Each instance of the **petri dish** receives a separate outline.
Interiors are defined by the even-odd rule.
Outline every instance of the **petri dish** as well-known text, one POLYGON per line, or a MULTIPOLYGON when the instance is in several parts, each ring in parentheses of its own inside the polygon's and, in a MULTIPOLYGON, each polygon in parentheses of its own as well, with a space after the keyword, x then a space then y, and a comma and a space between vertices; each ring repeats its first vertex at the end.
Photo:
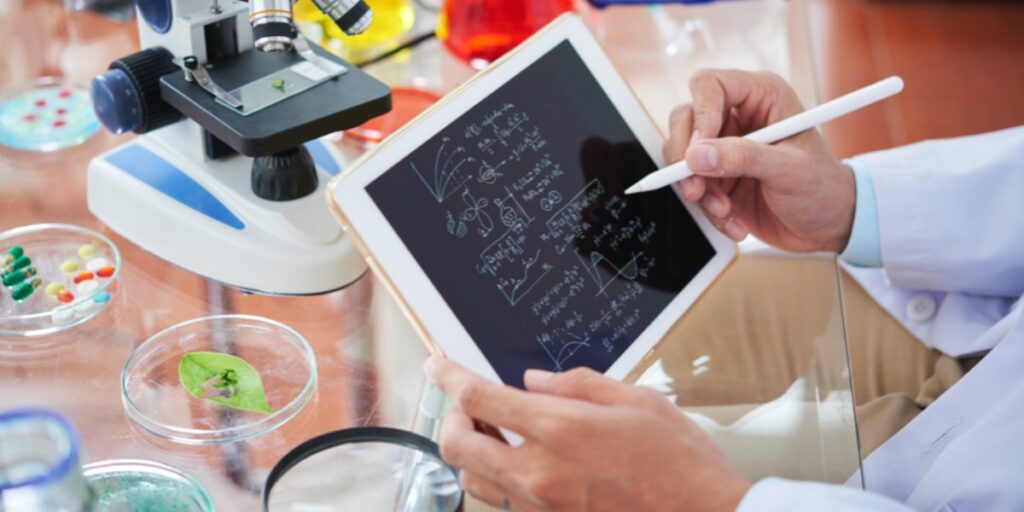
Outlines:
POLYGON ((190 445, 222 444, 246 440, 271 432, 291 420, 303 409, 315 392, 317 377, 317 370, 314 352, 303 336, 286 325, 263 317, 243 315, 220 315, 198 318, 175 325, 152 336, 133 351, 123 367, 121 382, 122 399, 128 419, 146 432, 173 442, 190 445), (225 353, 241 357, 259 372, 271 412, 265 413, 233 409, 206 399, 197 398, 188 393, 179 380, 178 365, 185 354, 196 351, 225 353))
POLYGON ((404 87, 394 87, 392 91, 392 110, 384 115, 374 118, 359 126, 345 131, 344 135, 365 144, 376 144, 399 129, 440 99, 438 94, 424 89, 404 87))
POLYGON ((10 151, 26 153, 42 153, 58 151, 80 145, 97 133, 101 126, 95 115, 89 93, 85 89, 67 83, 56 77, 44 77, 0 92, 0 147, 10 151))
POLYGON ((0 271, 6 278, 7 285, 0 285, 0 338, 8 337, 17 338, 46 336, 65 331, 87 322, 109 307, 115 295, 122 265, 121 255, 115 244, 107 237, 91 229, 67 224, 35 224, 0 232, 0 262, 8 261, 0 271), (26 297, 18 297, 19 287, 32 286, 34 281, 38 286, 26 297), (67 293, 48 293, 58 288, 67 293))
POLYGON ((212 512, 216 509, 210 494, 200 482, 186 473, 170 466, 147 460, 109 460, 83 465, 83 473, 94 492, 94 509, 107 512, 160 511, 189 512, 212 512))

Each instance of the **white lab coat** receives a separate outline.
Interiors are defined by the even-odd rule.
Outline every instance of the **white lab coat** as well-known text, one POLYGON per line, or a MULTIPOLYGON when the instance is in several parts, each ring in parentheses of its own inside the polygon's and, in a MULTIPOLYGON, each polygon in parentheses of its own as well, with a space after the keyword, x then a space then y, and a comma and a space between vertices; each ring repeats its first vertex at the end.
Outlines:
POLYGON ((868 493, 848 487, 768 479, 755 484, 740 506, 740 511, 1024 511, 1024 299, 1024 145, 1024 126, 976 136, 926 142, 856 157, 853 162, 870 173, 877 202, 883 269, 853 269, 853 273, 875 299, 928 346, 955 357, 988 353, 968 374, 863 462, 863 473, 868 493))

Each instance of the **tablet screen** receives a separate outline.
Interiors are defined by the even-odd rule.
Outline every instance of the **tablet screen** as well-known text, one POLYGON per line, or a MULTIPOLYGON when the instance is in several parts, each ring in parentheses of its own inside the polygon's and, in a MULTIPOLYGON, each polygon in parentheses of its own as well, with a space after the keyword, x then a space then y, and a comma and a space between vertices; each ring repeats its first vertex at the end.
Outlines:
POLYGON ((604 373, 716 253, 671 188, 625 197, 624 189, 657 167, 568 40, 551 50, 369 184, 366 190, 503 382, 522 388, 523 371, 532 368, 560 371, 583 365, 604 373))

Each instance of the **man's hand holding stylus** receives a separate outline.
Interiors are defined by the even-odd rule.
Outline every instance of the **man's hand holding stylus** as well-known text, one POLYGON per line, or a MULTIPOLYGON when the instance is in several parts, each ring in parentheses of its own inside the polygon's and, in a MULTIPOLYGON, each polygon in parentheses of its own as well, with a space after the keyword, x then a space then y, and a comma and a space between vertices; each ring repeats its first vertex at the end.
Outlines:
POLYGON ((719 230, 738 242, 751 233, 775 247, 791 251, 842 251, 848 241, 854 213, 855 185, 852 172, 832 155, 819 131, 810 130, 773 145, 764 145, 742 139, 743 135, 801 112, 803 108, 793 89, 778 75, 730 70, 700 70, 689 81, 694 103, 676 108, 671 114, 669 139, 664 146, 665 159, 670 163, 685 159, 695 175, 681 182, 683 198, 700 206, 719 230))

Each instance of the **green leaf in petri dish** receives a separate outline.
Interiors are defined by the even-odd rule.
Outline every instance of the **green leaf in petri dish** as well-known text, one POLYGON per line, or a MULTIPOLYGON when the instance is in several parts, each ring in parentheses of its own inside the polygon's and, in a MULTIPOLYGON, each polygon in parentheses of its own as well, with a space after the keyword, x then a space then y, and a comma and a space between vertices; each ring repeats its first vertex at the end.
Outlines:
POLYGON ((189 393, 197 398, 205 399, 231 408, 268 414, 272 412, 265 395, 265 391, 258 371, 246 361, 236 356, 214 352, 191 352, 184 355, 180 361, 178 371, 181 384, 189 393))

